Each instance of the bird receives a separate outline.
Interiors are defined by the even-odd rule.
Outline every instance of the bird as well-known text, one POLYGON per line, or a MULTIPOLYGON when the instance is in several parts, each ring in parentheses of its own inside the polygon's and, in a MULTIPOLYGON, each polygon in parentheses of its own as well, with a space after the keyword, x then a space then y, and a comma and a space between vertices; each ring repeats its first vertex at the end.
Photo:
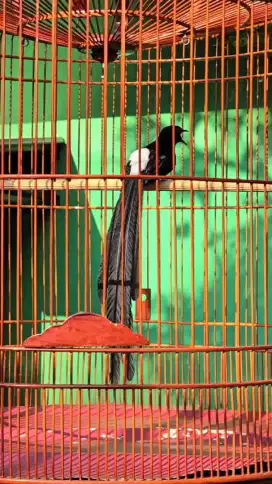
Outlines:
MULTIPOLYGON (((123 323, 132 330, 133 318, 131 304, 138 298, 139 292, 138 261, 139 239, 139 211, 138 180, 126 178, 123 183, 124 213, 122 221, 122 193, 119 198, 114 210, 106 239, 106 246, 102 255, 98 277, 98 295, 101 305, 103 300, 103 279, 104 259, 106 253, 106 316, 112 323, 121 323, 123 318, 123 323), (122 282, 122 252, 124 253, 123 272, 124 276, 122 282), (123 234, 124 247, 122 247, 122 222, 123 222, 123 234)), ((173 129, 174 131, 174 146, 180 142, 187 145, 183 138, 183 134, 188 131, 180 127, 171 125, 163 128, 158 137, 158 176, 166 176, 173 170, 176 160, 173 148, 173 129)), ((139 150, 133 151, 129 157, 126 167, 126 175, 141 175, 156 176, 156 140, 139 150)), ((111 384, 118 384, 120 379, 120 369, 121 357, 120 353, 112 353, 110 357, 110 372, 109 376, 111 384)), ((135 371, 133 354, 126 353, 126 378, 129 382, 133 379, 135 371)), ((153 180, 149 179, 142 179, 143 185, 147 186, 153 180)))

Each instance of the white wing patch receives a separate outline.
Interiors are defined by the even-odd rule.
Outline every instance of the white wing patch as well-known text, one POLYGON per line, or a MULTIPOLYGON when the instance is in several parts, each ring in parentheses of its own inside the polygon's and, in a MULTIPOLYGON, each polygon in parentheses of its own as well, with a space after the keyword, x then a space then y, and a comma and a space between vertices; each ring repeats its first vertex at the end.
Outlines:
POLYGON ((150 152, 148 148, 142 148, 141 150, 137 150, 130 154, 129 160, 131 167, 130 174, 133 175, 137 175, 141 173, 146 167, 148 163, 149 159, 150 152))

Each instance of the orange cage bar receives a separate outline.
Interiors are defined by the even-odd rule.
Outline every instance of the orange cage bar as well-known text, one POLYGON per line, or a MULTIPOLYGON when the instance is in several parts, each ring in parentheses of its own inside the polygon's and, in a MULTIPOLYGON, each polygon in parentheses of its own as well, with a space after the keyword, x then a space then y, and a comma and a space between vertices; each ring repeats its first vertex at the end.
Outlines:
POLYGON ((1 122, 0 233, 0 483, 42 483, 71 481, 204 482, 252 481, 272 477, 272 352, 270 244, 272 181, 269 163, 272 148, 269 142, 272 4, 268 1, 234 0, 104 0, 37 0, 0 0, 0 112, 1 122))

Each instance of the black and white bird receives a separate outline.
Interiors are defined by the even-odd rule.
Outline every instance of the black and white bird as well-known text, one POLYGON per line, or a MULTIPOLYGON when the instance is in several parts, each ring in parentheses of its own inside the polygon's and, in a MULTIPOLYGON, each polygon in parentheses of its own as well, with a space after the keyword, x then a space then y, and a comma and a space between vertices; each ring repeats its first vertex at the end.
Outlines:
MULTIPOLYGON (((137 301, 139 288, 138 267, 138 257, 139 235, 138 229, 139 213, 138 179, 124 179, 124 209, 123 220, 121 215, 122 205, 122 194, 116 204, 107 235, 106 248, 106 316, 113 323, 123 323, 131 329, 133 322, 131 306, 132 300, 137 301), (123 231, 124 249, 122 246, 122 223, 123 231), (124 254, 122 267, 122 250, 124 254), (122 279, 122 269, 124 274, 122 279)), ((183 138, 183 134, 186 130, 178 126, 169 126, 162 129, 158 138, 158 176, 166 176, 173 170, 175 162, 175 145, 180 142, 186 144, 183 138), (173 144, 173 129, 174 131, 174 147, 173 144)), ((126 168, 126 174, 134 175, 156 175, 156 140, 145 147, 135 151, 130 156, 126 168)), ((113 353, 110 360, 110 380, 112 384, 118 384, 120 379, 120 370, 121 354, 113 353)), ((132 354, 126 354, 126 377, 130 382, 133 378, 135 369, 132 354)), ((101 304, 103 299, 103 280, 104 258, 103 253, 98 278, 98 294, 101 304)), ((144 179, 142 184, 146 185, 153 180, 144 179)))

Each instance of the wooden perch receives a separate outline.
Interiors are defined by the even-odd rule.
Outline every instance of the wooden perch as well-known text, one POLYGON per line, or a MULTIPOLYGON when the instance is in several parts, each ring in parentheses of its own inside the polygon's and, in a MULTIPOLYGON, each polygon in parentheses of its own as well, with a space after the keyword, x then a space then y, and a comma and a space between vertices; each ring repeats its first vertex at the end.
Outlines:
MULTIPOLYGON (((57 191, 64 190, 95 190, 120 191, 122 186, 122 181, 118 179, 110 179, 106 181, 101 179, 91 179, 87 180, 82 178, 68 180, 66 179, 49 180, 51 179, 16 179, 0 180, 0 190, 53 190, 57 191)), ((272 181, 270 184, 242 182, 234 182, 208 181, 208 182, 197 180, 164 180, 159 182, 158 186, 160 191, 174 191, 191 192, 189 191, 203 192, 207 191, 212 192, 222 192, 222 190, 229 192, 265 192, 263 191, 272 192, 272 181)), ((154 183, 145 190, 151 191, 155 189, 155 185, 154 183)))
POLYGON ((30 348, 85 347, 98 347, 141 346, 149 345, 149 341, 145 339, 142 335, 133 333, 128 327, 120 324, 114 324, 102 316, 92 313, 78 313, 71 316, 62 324, 49 327, 43 333, 31 336, 24 341, 23 346, 30 348))

